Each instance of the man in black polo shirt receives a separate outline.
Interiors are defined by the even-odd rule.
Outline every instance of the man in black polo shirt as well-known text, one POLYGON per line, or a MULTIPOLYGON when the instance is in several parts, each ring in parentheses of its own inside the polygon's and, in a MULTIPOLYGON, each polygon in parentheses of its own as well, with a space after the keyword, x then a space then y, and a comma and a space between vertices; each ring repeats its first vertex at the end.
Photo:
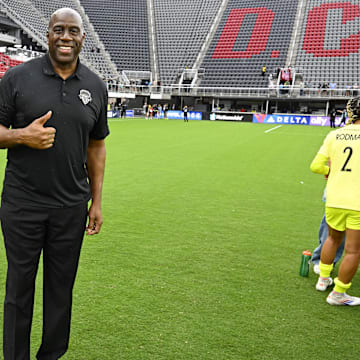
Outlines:
POLYGON ((43 312, 43 330, 42 343, 36 359, 51 360, 60 358, 67 350, 69 340, 72 294, 84 232, 90 235, 97 234, 102 226, 101 198, 105 161, 105 138, 109 133, 106 116, 107 94, 106 88, 100 78, 79 62, 78 58, 85 36, 80 15, 72 9, 64 8, 56 11, 51 17, 47 34, 49 50, 44 57, 27 62, 8 71, 0 82, 0 148, 8 148, 8 160, 5 173, 0 217, 6 250, 8 266, 4 312, 4 360, 30 360, 30 332, 32 319, 35 279, 40 255, 43 250, 44 275, 43 312), (91 199, 89 211, 86 203, 91 199))

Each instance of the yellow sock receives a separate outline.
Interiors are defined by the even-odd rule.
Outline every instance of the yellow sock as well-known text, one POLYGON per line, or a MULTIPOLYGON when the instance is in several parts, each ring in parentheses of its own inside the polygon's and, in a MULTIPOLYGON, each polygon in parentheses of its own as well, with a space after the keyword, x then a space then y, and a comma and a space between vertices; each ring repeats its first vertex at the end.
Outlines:
POLYGON ((333 264, 327 265, 328 264, 324 264, 320 261, 319 267, 320 271, 320 276, 324 278, 328 278, 330 275, 330 274, 333 269, 333 264))
POLYGON ((336 277, 334 281, 335 285, 334 290, 335 291, 339 293, 345 293, 346 290, 350 288, 352 283, 345 284, 342 282, 337 278, 336 277))

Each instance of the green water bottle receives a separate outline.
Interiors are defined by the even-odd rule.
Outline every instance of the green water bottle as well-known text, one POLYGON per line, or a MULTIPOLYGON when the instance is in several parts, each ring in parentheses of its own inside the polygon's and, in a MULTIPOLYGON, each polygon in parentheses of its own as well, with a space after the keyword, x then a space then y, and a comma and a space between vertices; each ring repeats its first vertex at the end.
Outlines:
POLYGON ((312 254, 311 253, 309 250, 306 250, 302 252, 301 262, 300 271, 300 276, 307 277, 308 277, 309 271, 309 266, 312 254))

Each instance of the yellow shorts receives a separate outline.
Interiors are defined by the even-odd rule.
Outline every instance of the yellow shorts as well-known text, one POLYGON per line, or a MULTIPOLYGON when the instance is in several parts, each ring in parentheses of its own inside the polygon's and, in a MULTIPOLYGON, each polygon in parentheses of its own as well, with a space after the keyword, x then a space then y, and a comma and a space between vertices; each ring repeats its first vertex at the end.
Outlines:
POLYGON ((326 207, 325 212, 326 216, 326 220, 329 226, 334 229, 338 231, 344 231, 347 229, 360 230, 360 211, 336 208, 326 207))

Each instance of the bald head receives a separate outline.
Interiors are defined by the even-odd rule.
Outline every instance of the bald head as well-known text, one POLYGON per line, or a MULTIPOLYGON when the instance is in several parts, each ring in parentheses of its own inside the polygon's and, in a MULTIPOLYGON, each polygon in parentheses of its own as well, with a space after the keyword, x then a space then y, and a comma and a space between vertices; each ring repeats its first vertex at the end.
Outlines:
POLYGON ((81 17, 78 12, 70 8, 61 8, 54 12, 51 16, 47 33, 49 51, 50 59, 55 70, 60 75, 71 75, 76 69, 78 57, 80 53, 85 38, 85 34, 83 28, 83 23, 81 17))
POLYGON ((80 27, 82 32, 84 31, 82 18, 81 17, 77 11, 71 8, 61 8, 57 10, 51 15, 48 27, 49 30, 55 22, 60 18, 65 17, 63 16, 71 17, 73 18, 75 22, 77 22, 80 27))

